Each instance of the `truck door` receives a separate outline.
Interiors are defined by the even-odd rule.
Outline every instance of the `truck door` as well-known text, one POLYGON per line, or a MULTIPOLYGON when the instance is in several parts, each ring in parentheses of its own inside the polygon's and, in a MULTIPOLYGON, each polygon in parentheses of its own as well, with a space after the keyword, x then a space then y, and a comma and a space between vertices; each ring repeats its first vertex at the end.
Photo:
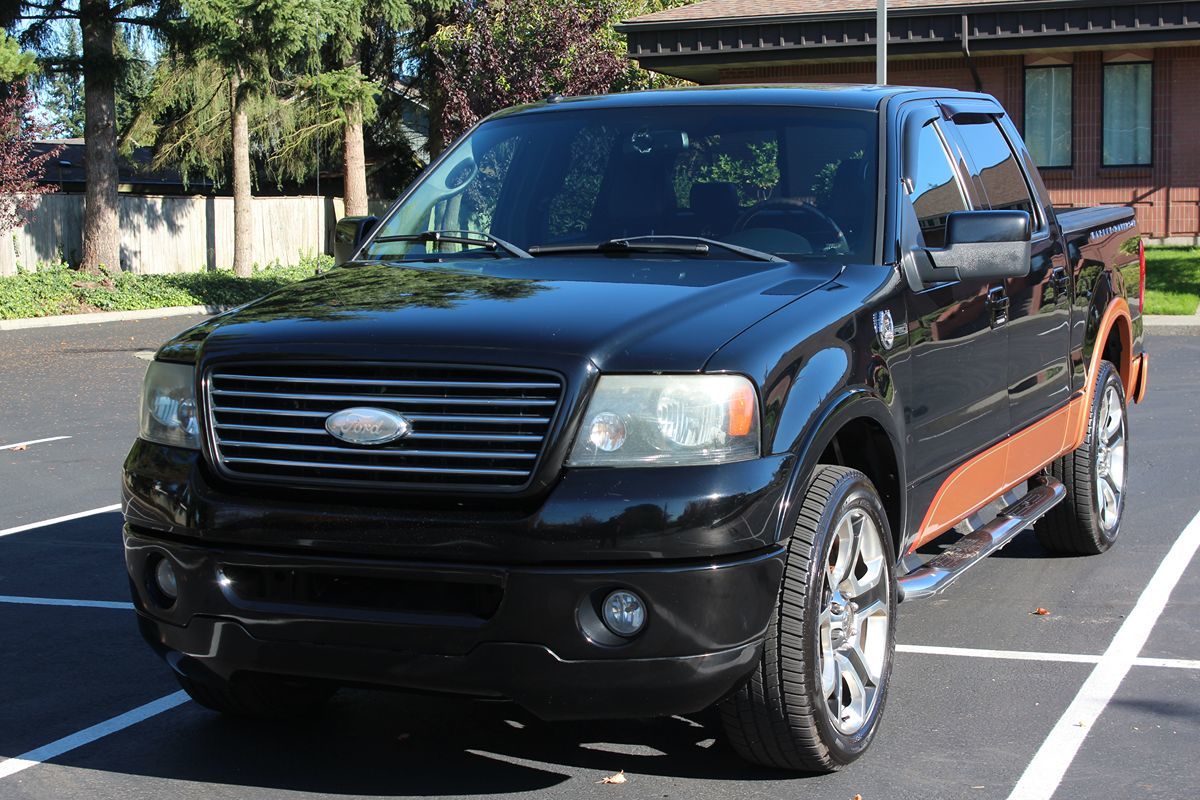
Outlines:
POLYGON ((1008 348, 1007 385, 1012 430, 1021 429, 1066 403, 1071 393, 1069 361, 1070 339, 1070 287, 1064 248, 1058 230, 1037 198, 1039 194, 1020 156, 1024 151, 1014 129, 1001 116, 989 114, 955 115, 954 127, 970 166, 973 181, 990 209, 1028 211, 1033 221, 1030 274, 1005 280, 1002 287, 1007 308, 1008 348))
MULTIPOLYGON (((909 429, 909 476, 914 483, 942 480, 949 469, 1001 439, 1009 429, 1007 378, 1008 333, 995 298, 1003 283, 964 278, 908 293, 909 340, 911 344, 913 386, 907 394, 906 411, 909 429)), ((969 174, 956 142, 946 136, 941 119, 929 119, 917 132, 905 125, 906 134, 918 136, 915 171, 906 187, 925 248, 939 248, 944 245, 947 214, 980 207, 970 184, 963 178, 969 174)), ((928 109, 914 112, 931 115, 928 109)))

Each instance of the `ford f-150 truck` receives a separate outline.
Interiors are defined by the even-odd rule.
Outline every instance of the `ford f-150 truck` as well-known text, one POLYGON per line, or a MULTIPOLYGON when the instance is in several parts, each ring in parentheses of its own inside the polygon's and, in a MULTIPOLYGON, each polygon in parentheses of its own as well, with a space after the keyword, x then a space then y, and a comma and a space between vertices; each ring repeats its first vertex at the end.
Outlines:
POLYGON ((139 435, 124 465, 125 552, 140 629, 198 703, 230 714, 293 714, 316 707, 344 684, 514 700, 544 719, 657 716, 718 708, 729 743, 751 762, 806 771, 832 770, 859 757, 875 735, 888 691, 898 602, 933 595, 1030 525, 1047 552, 1097 554, 1115 543, 1127 498, 1127 400, 1140 401, 1149 375, 1141 316, 1145 258, 1130 208, 1055 209, 1011 120, 991 96, 945 90, 849 86, 694 88, 548 101, 491 115, 438 158, 381 220, 351 217, 337 225, 338 266, 190 329, 160 348, 145 378, 139 435))

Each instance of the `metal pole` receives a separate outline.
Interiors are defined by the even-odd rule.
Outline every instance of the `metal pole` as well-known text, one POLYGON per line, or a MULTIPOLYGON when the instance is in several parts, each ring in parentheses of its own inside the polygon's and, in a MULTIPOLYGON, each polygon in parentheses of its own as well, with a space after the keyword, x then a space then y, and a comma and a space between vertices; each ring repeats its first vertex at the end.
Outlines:
POLYGON ((876 85, 887 85, 887 7, 886 0, 878 0, 876 20, 876 85))

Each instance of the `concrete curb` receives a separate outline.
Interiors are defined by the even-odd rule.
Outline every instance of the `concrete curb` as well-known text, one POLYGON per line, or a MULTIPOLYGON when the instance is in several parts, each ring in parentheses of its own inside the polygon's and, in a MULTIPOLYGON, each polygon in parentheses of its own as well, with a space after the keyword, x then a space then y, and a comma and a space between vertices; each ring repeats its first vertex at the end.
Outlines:
POLYGON ((1144 328, 1146 333, 1157 335, 1193 335, 1200 336, 1200 316, 1194 315, 1145 315, 1143 319, 1144 328))
POLYGON ((201 315, 212 315, 228 310, 234 306, 199 305, 113 312, 99 312, 8 320, 0 320, 0 331, 79 325, 180 316, 201 315))

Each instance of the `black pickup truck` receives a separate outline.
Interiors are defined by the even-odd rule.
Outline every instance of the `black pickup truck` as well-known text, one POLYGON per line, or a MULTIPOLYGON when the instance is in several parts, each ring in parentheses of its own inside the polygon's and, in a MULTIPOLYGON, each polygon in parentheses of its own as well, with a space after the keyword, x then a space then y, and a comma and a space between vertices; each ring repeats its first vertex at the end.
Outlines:
POLYGON ((346 683, 512 700, 545 719, 674 715, 718 706, 730 745, 750 761, 794 770, 832 770, 859 757, 874 736, 887 695, 898 602, 932 595, 1030 525, 1048 552, 1103 553, 1116 540, 1126 499, 1126 399, 1141 400, 1148 379, 1141 310, 1145 259, 1130 208, 1055 209, 1011 120, 989 95, 896 87, 810 86, 706 88, 552 100, 490 116, 440 157, 385 216, 338 223, 339 266, 188 330, 161 348, 146 375, 139 436, 124 464, 125 552, 140 629, 196 701, 227 714, 291 714, 315 707, 346 683))

